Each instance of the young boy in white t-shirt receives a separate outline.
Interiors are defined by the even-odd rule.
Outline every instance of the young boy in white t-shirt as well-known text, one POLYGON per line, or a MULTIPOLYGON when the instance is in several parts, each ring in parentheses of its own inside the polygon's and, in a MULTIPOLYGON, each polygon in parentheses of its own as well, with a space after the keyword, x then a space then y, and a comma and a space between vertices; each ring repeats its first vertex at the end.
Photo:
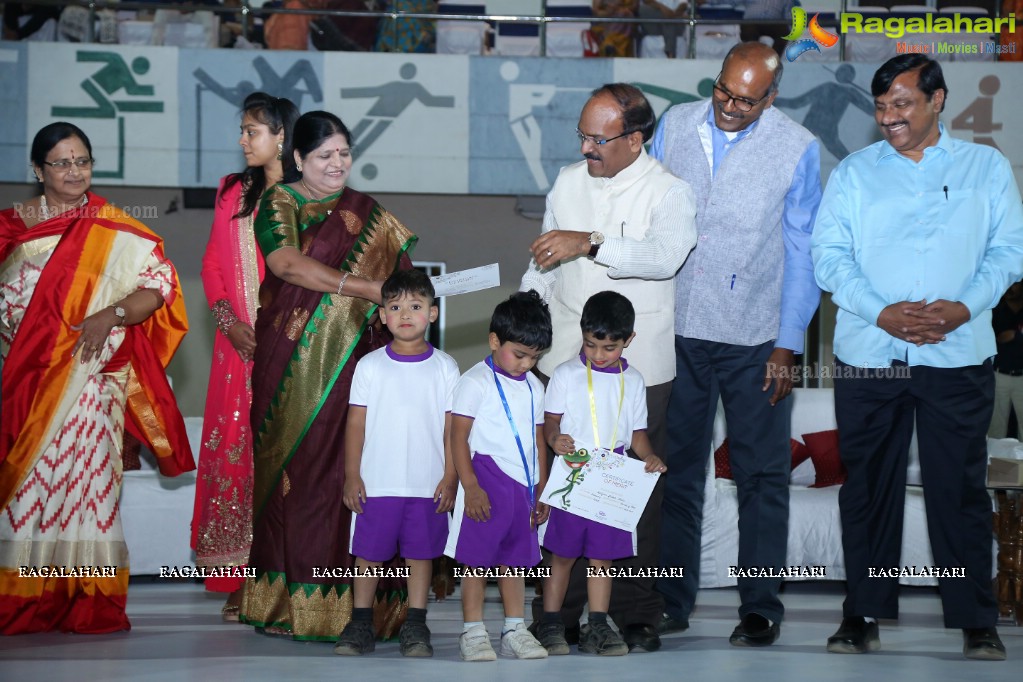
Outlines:
MULTIPOLYGON (((546 519, 546 506, 539 501, 547 477, 545 459, 538 456, 537 444, 542 442, 544 389, 539 379, 530 372, 540 355, 551 346, 552 328, 549 310, 536 292, 518 292, 497 306, 491 319, 489 339, 491 355, 468 370, 457 383, 452 409, 451 449, 459 479, 455 513, 445 553, 471 569, 495 569, 505 614, 500 653, 522 659, 547 658, 547 652, 524 626, 524 579, 521 573, 502 575, 508 568, 525 569, 535 566, 541 559, 537 529, 546 519)), ((460 657, 467 661, 492 661, 496 659, 483 619, 486 575, 465 575, 461 581, 464 625, 459 641, 460 657)))
MULTIPOLYGON (((585 449, 592 460, 610 457, 626 457, 625 451, 630 448, 650 472, 666 472, 664 462, 654 454, 647 434, 647 410, 644 378, 620 356, 634 337, 635 311, 630 301, 618 292, 605 291, 592 295, 584 305, 580 321, 583 338, 582 353, 554 369, 546 390, 544 438, 558 457, 585 449)), ((612 586, 610 569, 614 560, 636 555, 632 533, 551 508, 542 545, 552 553, 551 575, 544 583, 544 614, 537 628, 537 638, 552 656, 569 654, 561 612, 573 564, 582 556, 598 574, 587 578, 589 622, 580 629, 579 651, 611 656, 628 654, 628 646, 606 621, 612 586)))
POLYGON ((458 365, 449 355, 432 347, 425 339, 428 326, 439 316, 431 281, 419 270, 401 270, 389 277, 382 286, 380 316, 394 338, 390 344, 369 354, 359 361, 353 376, 345 441, 344 504, 353 511, 349 550, 354 557, 358 574, 353 581, 353 617, 340 636, 333 652, 340 655, 361 655, 374 650, 373 607, 378 578, 370 573, 400 552, 408 567, 408 618, 398 633, 402 656, 429 657, 433 652, 425 619, 433 559, 443 554, 458 478, 446 446, 453 390, 459 378, 458 365))

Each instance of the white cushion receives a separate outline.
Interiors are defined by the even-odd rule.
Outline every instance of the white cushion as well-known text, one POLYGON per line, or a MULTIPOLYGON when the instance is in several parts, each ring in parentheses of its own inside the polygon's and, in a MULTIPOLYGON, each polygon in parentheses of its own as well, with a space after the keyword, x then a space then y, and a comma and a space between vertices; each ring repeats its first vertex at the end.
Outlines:
POLYGON ((792 394, 791 437, 802 442, 802 435, 808 433, 815 433, 837 429, 834 405, 834 390, 829 388, 794 388, 792 394))
POLYGON ((814 485, 816 481, 816 472, 812 459, 808 458, 792 471, 790 477, 790 485, 797 487, 808 487, 814 485))

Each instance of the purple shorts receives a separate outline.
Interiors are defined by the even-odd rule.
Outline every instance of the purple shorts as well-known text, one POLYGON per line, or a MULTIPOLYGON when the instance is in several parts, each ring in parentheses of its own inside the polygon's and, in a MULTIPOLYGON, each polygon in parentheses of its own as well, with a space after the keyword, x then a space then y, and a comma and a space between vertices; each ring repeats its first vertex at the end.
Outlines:
POLYGON ((589 559, 606 560, 614 560, 634 556, 632 537, 630 532, 574 515, 559 509, 552 508, 546 527, 543 545, 548 550, 558 556, 569 558, 585 557, 589 559))
POLYGON ((450 515, 446 513, 435 513, 437 503, 429 498, 401 497, 370 497, 362 503, 363 514, 352 514, 350 553, 354 556, 373 562, 387 562, 399 553, 402 558, 416 560, 427 560, 442 556, 447 535, 450 515))
POLYGON ((531 527, 532 508, 528 488, 508 476, 489 456, 477 454, 472 458, 472 464, 481 488, 487 493, 490 503, 490 520, 483 522, 474 521, 463 513, 458 531, 455 559, 471 568, 506 566, 513 567, 532 567, 538 565, 541 559, 537 530, 531 527))

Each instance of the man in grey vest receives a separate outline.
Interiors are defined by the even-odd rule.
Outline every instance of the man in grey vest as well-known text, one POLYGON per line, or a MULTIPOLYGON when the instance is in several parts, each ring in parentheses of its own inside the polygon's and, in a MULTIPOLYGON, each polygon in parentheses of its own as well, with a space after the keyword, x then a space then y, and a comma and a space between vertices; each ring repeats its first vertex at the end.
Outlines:
MULTIPOLYGON (((535 290, 549 303, 554 335, 551 349, 538 361, 538 370, 548 377, 563 362, 579 356, 583 341, 579 318, 589 296, 611 289, 628 298, 636 311, 635 338, 622 354, 645 378, 648 409, 648 434, 655 453, 663 453, 665 415, 676 363, 671 349, 675 275, 695 244, 695 201, 691 187, 669 173, 647 154, 644 145, 653 132, 656 119, 649 102, 635 86, 615 82, 595 90, 580 115, 577 131, 583 160, 562 169, 548 197, 541 235, 531 245, 532 258, 519 289, 535 290)), ((638 557, 614 561, 615 568, 645 568, 646 575, 614 579, 609 612, 631 650, 653 651, 661 645, 656 629, 663 605, 649 570, 658 560, 660 485, 656 487, 636 530, 638 557)), ((574 639, 586 597, 585 562, 578 561, 561 612, 569 640, 574 639)), ((538 618, 538 637, 551 654, 568 653, 564 636, 547 638, 545 633, 558 623, 557 613, 534 613, 538 618)))
MULTIPOLYGON (((711 100, 677 105, 664 114, 653 139, 651 154, 693 187, 697 198, 697 246, 676 277, 675 320, 676 373, 668 410, 667 472, 662 509, 661 567, 684 567, 684 578, 658 579, 657 587, 666 601, 661 633, 686 630, 699 584, 703 495, 713 419, 720 394, 727 418, 731 465, 740 498, 738 570, 786 566, 790 446, 790 394, 795 368, 795 353, 802 353, 805 331, 820 301, 809 250, 810 235, 820 198, 819 145, 810 132, 773 107, 783 67, 776 53, 761 43, 740 43, 728 53, 715 83, 711 100)), ((729 639, 734 646, 766 646, 777 640, 784 609, 778 597, 780 577, 738 578, 741 620, 729 639)))

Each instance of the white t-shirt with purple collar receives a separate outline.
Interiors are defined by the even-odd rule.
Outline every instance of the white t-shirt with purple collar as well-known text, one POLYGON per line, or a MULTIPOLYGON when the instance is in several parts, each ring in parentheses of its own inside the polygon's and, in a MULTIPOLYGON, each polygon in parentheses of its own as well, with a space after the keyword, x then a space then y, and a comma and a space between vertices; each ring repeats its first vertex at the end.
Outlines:
MULTIPOLYGON (((593 367, 591 372, 600 446, 621 452, 631 446, 633 431, 646 429, 648 415, 644 380, 638 370, 629 366, 626 358, 621 358, 621 368, 617 365, 606 368, 593 367)), ((544 411, 561 416, 560 432, 572 436, 577 449, 584 448, 593 454, 596 443, 588 385, 586 358, 580 355, 556 367, 547 386, 544 411)))
POLYGON ((423 354, 407 356, 395 353, 390 344, 366 355, 357 363, 352 382, 349 404, 366 408, 366 425, 360 472, 368 497, 432 497, 445 471, 444 426, 446 413, 451 411, 454 388, 460 378, 457 364, 451 356, 430 346, 423 354))
POLYGON ((526 487, 530 482, 526 475, 522 456, 495 382, 495 375, 503 390, 518 433, 533 484, 538 483, 537 468, 537 447, 544 447, 542 441, 534 445, 536 425, 543 425, 544 389, 539 379, 529 372, 515 378, 493 364, 489 357, 470 368, 461 378, 456 388, 451 413, 474 419, 469 436, 470 454, 488 454, 506 475, 526 487))

